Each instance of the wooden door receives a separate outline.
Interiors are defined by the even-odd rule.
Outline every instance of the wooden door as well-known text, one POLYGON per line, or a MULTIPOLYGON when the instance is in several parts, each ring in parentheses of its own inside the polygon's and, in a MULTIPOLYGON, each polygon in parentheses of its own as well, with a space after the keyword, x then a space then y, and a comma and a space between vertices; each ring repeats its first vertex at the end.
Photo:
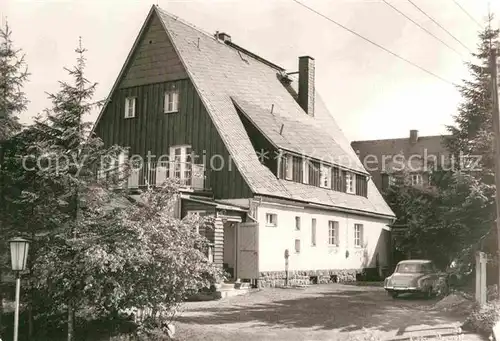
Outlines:
POLYGON ((244 279, 259 279, 258 254, 258 223, 252 223, 239 223, 237 226, 237 278, 244 279))

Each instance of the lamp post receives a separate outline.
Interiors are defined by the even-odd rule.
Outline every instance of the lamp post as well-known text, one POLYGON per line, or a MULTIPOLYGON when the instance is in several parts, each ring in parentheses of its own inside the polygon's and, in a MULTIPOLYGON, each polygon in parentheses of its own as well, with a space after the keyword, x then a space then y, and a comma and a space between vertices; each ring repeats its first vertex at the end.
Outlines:
POLYGON ((13 340, 18 341, 19 312, 20 298, 20 273, 25 270, 28 255, 29 245, 29 241, 25 239, 19 238, 14 238, 9 241, 11 254, 11 258, 12 270, 16 272, 16 292, 15 294, 16 302, 14 320, 14 336, 13 340))

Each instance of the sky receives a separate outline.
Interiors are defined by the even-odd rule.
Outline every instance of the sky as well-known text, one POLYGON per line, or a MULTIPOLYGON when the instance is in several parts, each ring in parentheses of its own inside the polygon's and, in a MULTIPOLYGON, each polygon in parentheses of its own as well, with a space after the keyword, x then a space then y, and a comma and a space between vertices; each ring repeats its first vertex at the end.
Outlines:
MULTIPOLYGON (((154 4, 208 32, 224 31, 231 35, 233 42, 293 72, 298 70, 298 56, 310 55, 316 60, 316 88, 349 140, 361 140, 408 137, 410 128, 418 130, 420 136, 446 134, 446 125, 452 124, 460 96, 455 86, 468 74, 464 62, 471 59, 470 52, 476 50, 480 27, 461 10, 454 0, 411 0, 420 8, 454 36, 456 40, 434 23, 407 0, 386 0, 452 48, 438 41, 380 0, 299 0, 304 4, 436 75, 432 76, 361 39, 291 0, 74 0, 0 0, 0 17, 10 25, 15 47, 23 49, 31 75, 25 91, 30 101, 27 112, 21 117, 22 123, 30 123, 33 116, 51 106, 46 94, 57 92, 60 80, 69 80, 64 67, 75 65, 75 52, 80 36, 87 51, 87 79, 98 83, 95 99, 99 100, 107 97, 150 8, 154 4)), ((500 21, 500 0, 455 0, 480 24, 484 23, 489 9, 496 14, 495 27, 500 21)), ((87 119, 93 121, 97 118, 98 112, 93 112, 87 119)))

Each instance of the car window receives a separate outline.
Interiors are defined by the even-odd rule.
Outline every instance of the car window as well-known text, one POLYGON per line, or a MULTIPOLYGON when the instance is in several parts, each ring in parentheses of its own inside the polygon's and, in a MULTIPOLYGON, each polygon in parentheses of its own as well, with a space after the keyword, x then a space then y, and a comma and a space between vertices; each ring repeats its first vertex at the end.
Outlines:
POLYGON ((402 263, 397 265, 396 272, 401 273, 430 273, 434 271, 434 267, 432 263, 402 263))

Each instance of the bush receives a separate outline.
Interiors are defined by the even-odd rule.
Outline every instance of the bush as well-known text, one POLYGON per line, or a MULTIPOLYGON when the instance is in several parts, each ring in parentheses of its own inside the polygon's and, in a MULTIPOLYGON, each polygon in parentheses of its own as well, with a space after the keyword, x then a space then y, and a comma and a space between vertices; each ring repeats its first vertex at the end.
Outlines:
POLYGON ((496 301, 488 302, 488 303, 481 307, 475 307, 470 315, 466 320, 463 326, 464 328, 481 334, 487 336, 491 335, 493 327, 496 323, 500 321, 500 303, 496 301))

